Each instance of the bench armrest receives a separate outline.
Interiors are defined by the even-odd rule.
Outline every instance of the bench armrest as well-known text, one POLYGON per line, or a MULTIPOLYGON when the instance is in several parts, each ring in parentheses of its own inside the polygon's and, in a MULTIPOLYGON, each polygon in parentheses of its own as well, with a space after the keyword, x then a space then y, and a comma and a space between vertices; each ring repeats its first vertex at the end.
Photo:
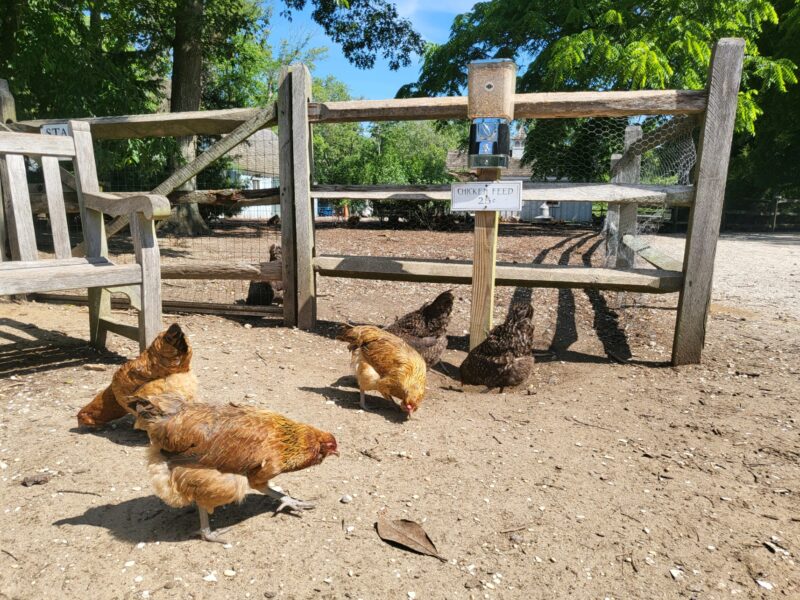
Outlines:
POLYGON ((146 218, 150 219, 167 217, 171 214, 169 201, 165 196, 154 194, 146 194, 122 197, 111 193, 101 192, 82 192, 85 207, 113 216, 125 216, 137 212, 143 213, 146 218))

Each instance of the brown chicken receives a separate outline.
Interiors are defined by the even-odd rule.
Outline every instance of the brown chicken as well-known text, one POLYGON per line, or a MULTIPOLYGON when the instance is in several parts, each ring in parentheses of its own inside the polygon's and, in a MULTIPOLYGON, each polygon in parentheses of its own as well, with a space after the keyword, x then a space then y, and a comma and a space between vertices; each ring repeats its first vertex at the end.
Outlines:
POLYGON ((351 353, 351 361, 360 391, 360 404, 362 409, 367 410, 365 391, 376 390, 387 400, 399 399, 401 408, 410 417, 413 412, 417 410, 424 396, 426 380, 426 365, 420 354, 400 338, 382 329, 372 326, 344 326, 337 339, 348 342, 351 353))
POLYGON ((330 454, 338 455, 337 441, 331 434, 265 410, 232 404, 219 406, 187 402, 178 394, 170 393, 147 398, 135 397, 130 404, 136 415, 136 427, 147 431, 151 444, 148 455, 148 470, 155 493, 171 507, 183 507, 195 503, 198 507, 201 527, 200 534, 204 540, 225 543, 210 527, 208 516, 218 506, 243 500, 249 489, 257 490, 279 501, 277 512, 285 508, 297 510, 314 508, 312 504, 295 499, 270 487, 268 482, 279 474, 300 470, 320 463, 330 454))
POLYGON ((145 397, 171 391, 177 392, 190 400, 196 399, 197 391, 197 380, 191 369, 192 350, 188 340, 177 322, 160 334, 140 356, 125 363, 113 375, 111 384, 101 392, 77 414, 79 426, 99 427, 129 413, 128 400, 135 394, 145 397))
POLYGON ((493 328, 486 340, 471 350, 459 368, 463 384, 484 385, 490 388, 501 388, 519 385, 527 381, 533 369, 534 334, 533 307, 529 304, 513 304, 509 309, 505 322, 493 328))
POLYGON ((434 366, 440 362, 448 343, 446 335, 453 307, 454 297, 451 291, 445 291, 431 302, 425 304, 420 308, 401 317, 392 324, 386 327, 385 330, 398 336, 414 348, 423 358, 429 368, 434 366))

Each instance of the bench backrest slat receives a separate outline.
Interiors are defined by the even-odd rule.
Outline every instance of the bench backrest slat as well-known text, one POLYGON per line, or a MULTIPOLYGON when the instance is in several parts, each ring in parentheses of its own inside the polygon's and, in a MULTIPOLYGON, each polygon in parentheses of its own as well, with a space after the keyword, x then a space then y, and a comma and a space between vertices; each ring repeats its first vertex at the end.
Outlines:
POLYGON ((0 161, 0 180, 2 187, 12 255, 12 260, 36 260, 38 256, 27 181, 25 161, 21 154, 6 154, 0 161))
POLYGON ((61 180, 59 162, 56 157, 44 156, 41 160, 48 205, 48 210, 56 258, 62 259, 71 257, 71 248, 61 180))

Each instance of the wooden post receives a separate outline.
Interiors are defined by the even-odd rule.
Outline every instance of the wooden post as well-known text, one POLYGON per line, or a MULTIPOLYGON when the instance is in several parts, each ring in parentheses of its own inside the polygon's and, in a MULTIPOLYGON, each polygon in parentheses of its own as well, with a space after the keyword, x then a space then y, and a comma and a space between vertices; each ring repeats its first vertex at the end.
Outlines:
MULTIPOLYGON (((0 78, 0 123, 4 124, 16 121, 15 101, 8 84, 6 80, 0 78)), ((3 262, 7 256, 7 235, 4 204, 5 204, 2 187, 0 184, 0 262, 3 262)), ((5 161, 5 158, 0 158, 0 161, 5 161)), ((0 165, 1 170, 4 165, 0 165)))
POLYGON ((284 291, 284 324, 311 330, 316 324, 316 275, 313 262, 315 253, 313 206, 311 196, 311 133, 308 115, 308 106, 311 96, 311 76, 305 65, 299 64, 282 70, 278 98, 280 195, 281 199, 281 230, 283 257, 284 291))
MULTIPOLYGON (((472 276, 472 295, 469 344, 471 350, 486 339, 492 326, 494 304, 495 270, 499 215, 498 211, 476 211, 475 217, 474 250, 472 276)), ((471 63, 468 67, 468 116, 470 120, 478 118, 504 118, 510 122, 514 116, 514 98, 516 82, 516 66, 512 61, 471 63)), ((501 170, 496 168, 478 168, 478 180, 484 181, 500 180, 501 170)))
POLYGON ((292 140, 294 195, 295 253, 297 275, 297 325, 302 329, 313 329, 316 324, 317 311, 316 302, 316 276, 313 263, 315 252, 313 203, 311 197, 312 140, 308 114, 308 105, 311 99, 312 82, 310 72, 304 64, 299 64, 291 66, 292 112, 292 140))
POLYGON ((707 91, 707 108, 702 125, 696 170, 695 200, 690 210, 689 221, 683 267, 684 283, 680 294, 672 357, 673 366, 700 363, 712 290, 714 260, 722 213, 725 188, 737 107, 737 101, 742 69, 745 41, 739 38, 725 38, 718 41, 714 48, 710 64, 707 91))
MULTIPOLYGON (((624 235, 636 235, 638 206, 635 202, 628 204, 609 204, 606 220, 606 234, 607 266, 618 268, 633 268, 635 256, 633 251, 623 243, 624 235)), ((627 162, 612 178, 612 183, 640 183, 641 155, 637 155, 633 160, 627 162)), ((626 127, 624 137, 624 151, 628 151, 632 144, 642 138, 643 133, 640 126, 635 125, 626 127)), ((611 160, 611 169, 622 158, 622 154, 613 154, 611 160)))

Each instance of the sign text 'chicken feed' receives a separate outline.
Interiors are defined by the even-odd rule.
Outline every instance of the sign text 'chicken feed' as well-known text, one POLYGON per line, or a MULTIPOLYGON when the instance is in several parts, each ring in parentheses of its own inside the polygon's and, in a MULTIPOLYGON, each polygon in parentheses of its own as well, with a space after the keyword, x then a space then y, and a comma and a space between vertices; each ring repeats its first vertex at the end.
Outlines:
POLYGON ((495 181, 488 182, 453 183, 451 187, 451 211, 522 211, 522 181, 495 181))

